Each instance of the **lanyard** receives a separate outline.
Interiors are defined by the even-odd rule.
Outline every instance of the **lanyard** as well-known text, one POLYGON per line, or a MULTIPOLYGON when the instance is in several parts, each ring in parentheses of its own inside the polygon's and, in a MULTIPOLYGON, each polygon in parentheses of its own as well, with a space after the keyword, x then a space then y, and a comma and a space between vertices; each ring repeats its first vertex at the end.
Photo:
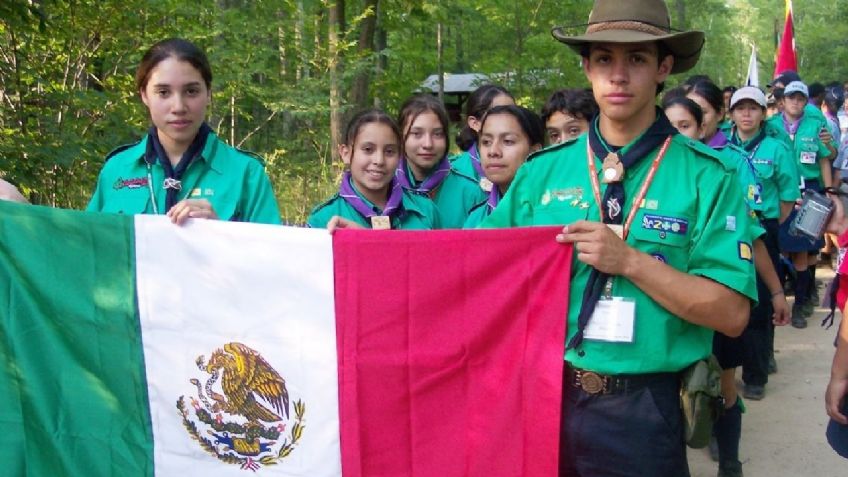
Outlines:
MULTIPOLYGON (((671 141, 672 136, 668 136, 664 142, 652 164, 647 176, 641 187, 638 194, 632 203, 631 208, 625 221, 623 227, 622 240, 626 240, 633 220, 644 199, 657 171, 660 164, 666 153, 671 141)), ((600 186, 597 168, 595 164, 595 159, 591 147, 587 140, 587 158, 594 197, 599 209, 601 222, 604 222, 604 208, 600 191, 600 186)))

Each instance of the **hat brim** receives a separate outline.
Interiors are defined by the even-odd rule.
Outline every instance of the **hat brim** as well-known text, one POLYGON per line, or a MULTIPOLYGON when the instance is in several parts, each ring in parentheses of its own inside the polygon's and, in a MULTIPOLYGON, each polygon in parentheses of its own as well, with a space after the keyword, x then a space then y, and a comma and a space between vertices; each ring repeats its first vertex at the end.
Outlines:
POLYGON ((689 70, 697 64, 705 41, 703 31, 694 31, 671 33, 664 35, 655 35, 643 32, 630 30, 605 30, 577 36, 572 36, 565 34, 562 27, 557 27, 552 30, 552 35, 559 41, 567 45, 576 52, 580 53, 582 48, 586 45, 594 43, 629 43, 662 42, 670 51, 674 57, 674 64, 671 71, 672 74, 681 73, 689 70))

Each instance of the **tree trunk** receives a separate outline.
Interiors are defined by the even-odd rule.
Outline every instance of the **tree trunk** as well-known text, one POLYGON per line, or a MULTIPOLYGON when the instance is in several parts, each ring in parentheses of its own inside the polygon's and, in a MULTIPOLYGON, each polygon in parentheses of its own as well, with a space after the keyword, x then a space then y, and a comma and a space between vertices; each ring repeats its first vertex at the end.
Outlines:
POLYGON ((437 25, 437 32, 436 36, 437 48, 437 57, 438 79, 438 97, 440 102, 444 103, 444 73, 443 50, 443 43, 442 38, 443 24, 440 20, 437 25))
POLYGON ((341 107, 340 82, 340 50, 339 46, 340 32, 344 31, 343 27, 344 21, 344 4, 342 0, 335 0, 335 3, 329 6, 328 31, 329 48, 328 52, 329 58, 329 68, 330 89, 329 93, 330 111, 331 152, 334 154, 337 150, 341 139, 341 107))
POLYGON ((356 105, 359 109, 366 107, 368 102, 369 86, 371 75, 371 67, 373 63, 372 57, 374 50, 374 43, 377 20, 378 4, 380 0, 365 0, 365 10, 370 12, 362 21, 358 43, 358 47, 359 58, 368 58, 355 76, 351 90, 350 103, 356 105))

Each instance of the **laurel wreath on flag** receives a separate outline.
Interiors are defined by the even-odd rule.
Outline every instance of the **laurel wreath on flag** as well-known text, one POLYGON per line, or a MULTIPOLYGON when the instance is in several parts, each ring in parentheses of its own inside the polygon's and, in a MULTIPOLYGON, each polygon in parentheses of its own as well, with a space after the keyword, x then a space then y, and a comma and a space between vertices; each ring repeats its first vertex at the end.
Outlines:
MULTIPOLYGON (((249 439, 260 437, 268 439, 276 439, 281 435, 277 426, 266 427, 254 426, 245 426, 235 423, 224 423, 216 421, 205 408, 199 408, 195 413, 199 420, 210 426, 217 431, 223 431, 235 435, 244 435, 249 439)), ((228 464, 240 464, 245 465, 250 459, 229 452, 219 453, 212 441, 201 435, 195 423, 188 419, 189 412, 186 408, 184 396, 180 396, 176 406, 182 418, 183 425, 193 439, 197 440, 203 449, 228 464)), ((283 444, 276 456, 264 456, 257 461, 265 466, 275 465, 292 453, 302 437, 304 426, 305 404, 299 400, 294 403, 295 420, 288 438, 284 439, 283 444)))

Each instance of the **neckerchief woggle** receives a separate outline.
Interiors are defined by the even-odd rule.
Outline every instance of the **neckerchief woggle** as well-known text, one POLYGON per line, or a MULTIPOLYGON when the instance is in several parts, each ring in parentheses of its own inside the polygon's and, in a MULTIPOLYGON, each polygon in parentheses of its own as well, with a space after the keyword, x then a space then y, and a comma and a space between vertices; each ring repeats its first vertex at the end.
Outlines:
POLYGON ((433 169, 427 177, 419 183, 413 185, 414 177, 409 169, 408 163, 408 159, 403 158, 395 176, 397 181, 405 188, 429 195, 431 195, 441 184, 450 172, 451 168, 449 160, 445 156, 433 169))
MULTIPOLYGON (((590 125, 588 133, 589 146, 594 157, 602 159, 612 152, 617 152, 625 171, 633 167, 677 132, 661 110, 657 108, 657 119, 642 135, 629 145, 622 148, 612 148, 607 146, 600 135, 599 126, 599 116, 596 115, 590 125)), ((577 321, 577 331, 568 343, 566 349, 577 349, 584 341, 584 332, 600 299, 610 275, 599 271, 592 266, 584 291, 580 310, 577 321)), ((601 204, 597 204, 602 211, 603 224, 623 224, 622 210, 625 203, 625 194, 623 182, 608 183, 601 204)))
POLYGON ((480 177, 486 177, 482 167, 479 151, 478 147, 477 142, 474 142, 468 152, 471 159, 471 162, 474 169, 480 177))
MULTIPOLYGON (((166 202, 165 211, 170 210, 177 202, 177 196, 181 188, 182 176, 194 159, 200 156, 211 129, 205 122, 200 127, 193 141, 182 156, 176 167, 172 166, 169 158, 159 140, 156 126, 152 126, 148 132, 148 142, 144 160, 150 165, 158 161, 163 168, 165 177, 163 186, 166 190, 166 202)), ((155 196, 150 198, 155 201, 155 196)))
POLYGON ((357 193, 351 181, 351 173, 347 170, 343 175, 339 190, 339 195, 361 215, 367 219, 380 215, 394 218, 402 209, 402 201, 403 193, 402 188, 398 180, 394 179, 389 185, 389 196, 385 207, 381 211, 370 204, 357 193))

